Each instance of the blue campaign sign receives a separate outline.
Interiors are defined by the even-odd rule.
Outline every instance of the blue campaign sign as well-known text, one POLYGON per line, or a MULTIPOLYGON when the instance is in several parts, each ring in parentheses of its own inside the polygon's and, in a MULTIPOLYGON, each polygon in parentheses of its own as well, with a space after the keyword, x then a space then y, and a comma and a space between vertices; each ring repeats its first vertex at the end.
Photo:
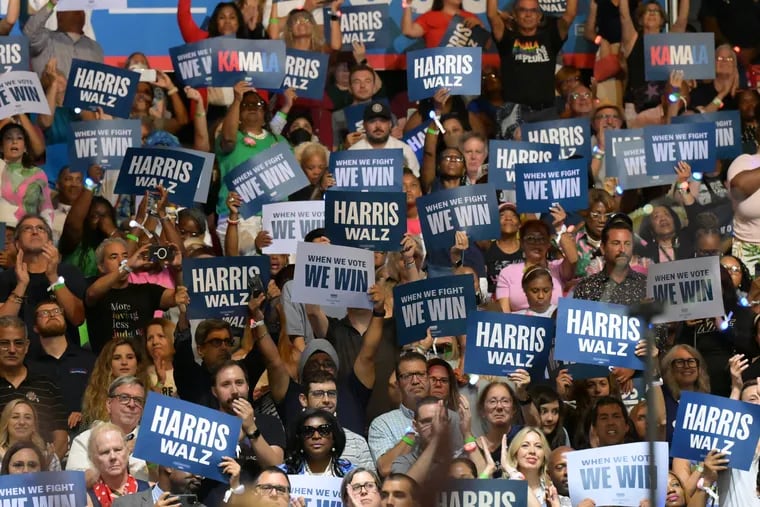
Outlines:
POLYGON ((678 161, 688 161, 693 172, 710 173, 715 171, 716 156, 715 135, 715 123, 704 122, 645 127, 643 136, 646 152, 646 166, 648 175, 669 175, 674 172, 674 168, 678 161))
POLYGON ((141 146, 141 121, 137 119, 119 119, 117 120, 100 120, 73 122, 70 123, 68 150, 71 171, 86 173, 90 166, 97 165, 104 169, 119 169, 128 148, 141 146))
POLYGON ((140 76, 137 72, 89 61, 74 59, 69 73, 63 105, 70 108, 78 108, 88 110, 93 110, 98 107, 102 108, 105 113, 122 118, 129 118, 140 76))
POLYGON ((88 500, 85 483, 85 475, 83 471, 59 471, 55 472, 44 472, 17 474, 9 474, 0 476, 0 488, 4 504, 21 507, 25 505, 36 506, 83 506, 87 504, 88 500))
POLYGON ((710 451, 714 449, 726 453, 729 460, 728 467, 746 471, 750 471, 760 433, 760 406, 719 396, 689 391, 683 391, 679 402, 671 447, 670 457, 678 457, 701 462, 710 451))
POLYGON ((605 176, 618 178, 618 186, 624 190, 635 189, 670 184, 675 181, 676 175, 674 171, 667 175, 649 175, 647 171, 646 158, 646 152, 643 139, 639 138, 634 140, 616 142, 616 156, 606 157, 615 164, 609 165, 605 176))
MULTIPOLYGON (((353 42, 362 42, 366 49, 386 49, 390 43, 391 35, 386 25, 393 23, 389 16, 389 6, 385 4, 351 5, 346 4, 341 6, 340 10, 341 14, 340 21, 342 41, 341 51, 353 52, 353 42)), ((325 40, 329 41, 331 36, 331 23, 325 21, 325 40)), ((329 21, 329 15, 325 14, 324 19, 329 21)))
POLYGON ((462 16, 456 15, 452 19, 440 43, 440 47, 486 47, 490 39, 491 35, 488 31, 479 26, 467 27, 464 22, 465 20, 462 16))
POLYGON ((404 133, 402 139, 413 151, 420 165, 422 165, 424 154, 424 146, 427 126, 423 121, 420 125, 404 133))
POLYGON ((516 175, 516 204, 521 213, 546 213, 554 203, 559 203, 567 212, 580 210, 588 208, 588 159, 572 159, 534 164, 518 164, 514 167, 516 175))
POLYGON ((26 71, 30 70, 30 52, 28 39, 23 35, 12 35, 10 36, 0 37, 0 68, 3 73, 13 71, 26 71))
POLYGON ((423 237, 428 248, 444 248, 448 250, 453 245, 456 231, 466 231, 470 241, 484 240, 498 238, 500 234, 499 218, 495 187, 491 184, 477 184, 439 191, 417 198, 417 205, 423 237))
POLYGON ((429 327, 433 337, 462 335, 467 332, 467 314, 477 309, 472 275, 451 275, 453 276, 436 277, 398 285, 393 290, 397 336, 399 345, 403 345, 423 339, 429 327))
POLYGON ((286 54, 285 76, 281 88, 293 88, 299 97, 317 100, 321 100, 324 96, 329 56, 327 53, 307 51, 288 48, 286 54))
POLYGON ((563 369, 567 369, 569 373, 574 380, 594 378, 607 377, 609 376, 611 372, 610 367, 604 366, 594 365, 579 363, 565 363, 560 367, 563 369))
POLYGON ((431 97, 441 88, 447 88, 451 95, 480 95, 482 49, 478 47, 432 48, 413 51, 407 53, 407 79, 409 100, 415 101, 431 97))
POLYGON ((715 75, 715 52, 714 33, 660 33, 644 35, 645 77, 647 81, 667 81, 672 70, 680 70, 684 72, 684 79, 713 79, 715 75))
POLYGON ((575 118, 522 124, 522 136, 523 140, 534 143, 554 144, 561 146, 560 159, 568 159, 580 155, 589 161, 591 154, 591 147, 590 142, 591 138, 590 123, 588 118, 575 118))
POLYGON ((187 314, 194 319, 220 318, 229 322, 235 327, 244 327, 248 313, 247 305, 250 294, 250 283, 257 275, 261 280, 264 288, 268 286, 270 272, 268 255, 221 257, 197 259, 183 259, 183 281, 188 290, 190 297, 187 314))
POLYGON ((499 506, 519 506, 528 505, 528 488, 527 481, 519 480, 489 479, 447 479, 439 496, 439 502, 435 505, 444 506, 488 505, 499 506))
POLYGON ((308 180, 286 142, 280 142, 244 162, 233 169, 225 176, 224 182, 230 190, 237 192, 241 197, 243 204, 240 209, 241 214, 245 219, 259 212, 264 204, 285 200, 291 194, 308 185, 308 180))
POLYGON ((571 361, 588 364, 636 369, 643 369, 644 363, 634 353, 636 345, 644 335, 643 324, 639 318, 627 315, 627 307, 608 303, 567 298, 560 298, 558 306, 554 357, 558 360, 571 361))
POLYGON ((332 244, 378 251, 398 251, 403 236, 407 230, 406 211, 406 194, 401 192, 379 192, 369 195, 363 192, 351 191, 337 191, 329 190, 325 195, 325 226, 327 235, 332 244))
POLYGON ((608 177, 617 171, 618 164, 616 158, 618 157, 617 146, 620 142, 643 140, 643 128, 639 129, 631 129, 605 130, 605 143, 604 150, 607 154, 604 159, 605 167, 605 173, 608 177))
MULTIPOLYGON (((217 410, 178 399, 150 392, 145 405, 139 434, 136 440, 133 455, 151 463, 159 464, 226 483, 230 482, 229 477, 221 472, 219 464, 224 456, 235 457, 242 419, 217 410)), ((219 400, 226 404, 231 400, 219 400)))
POLYGON ((554 321, 549 318, 497 312, 476 311, 470 314, 467 321, 467 338, 464 372, 471 374, 505 376, 519 369, 528 370, 533 378, 543 379, 554 339, 554 321))
POLYGON ((559 159, 561 149, 558 144, 535 143, 520 141, 489 140, 489 164, 488 179, 498 190, 515 190, 515 173, 514 168, 516 164, 547 163, 559 159))
POLYGON ((213 39, 206 39, 198 42, 169 48, 172 65, 180 80, 184 85, 194 87, 206 87, 214 84, 214 62, 213 39))
POLYGON ((714 122, 716 129, 715 135, 716 155, 718 159, 732 159, 742 154, 741 125, 741 120, 739 110, 727 110, 710 113, 695 114, 678 116, 671 118, 671 123, 675 124, 686 123, 691 123, 714 122))
POLYGON ((213 62, 215 66, 212 76, 214 86, 232 86, 240 81, 247 81, 257 88, 273 90, 279 90, 285 77, 286 65, 286 48, 283 40, 251 40, 226 37, 218 37, 212 39, 213 62))
MULTIPOLYGON (((370 102, 362 103, 348 106, 343 109, 346 120, 346 125, 349 133, 359 131, 363 132, 363 118, 364 110, 370 102)), ((390 104, 388 100, 384 98, 381 98, 377 101, 383 102, 390 110, 390 104)))
POLYGON ((347 150, 330 153, 329 171, 333 176, 336 183, 330 190, 356 190, 364 192, 389 191, 402 192, 402 178, 404 161, 402 149, 385 149, 381 150, 347 150))
POLYGON ((143 195, 147 190, 154 191, 159 185, 164 187, 169 193, 169 202, 183 206, 191 207, 197 200, 197 190, 200 183, 202 174, 209 171, 213 163, 214 154, 184 149, 176 149, 163 147, 153 148, 132 147, 127 149, 115 187, 114 193, 143 195))

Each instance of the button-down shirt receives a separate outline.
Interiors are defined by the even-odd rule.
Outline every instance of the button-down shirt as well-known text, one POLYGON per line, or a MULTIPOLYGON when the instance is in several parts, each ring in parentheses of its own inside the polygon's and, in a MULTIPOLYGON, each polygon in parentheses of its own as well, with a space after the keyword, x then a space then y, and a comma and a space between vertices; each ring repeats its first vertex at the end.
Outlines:
POLYGON ((573 291, 573 298, 594 301, 602 301, 617 304, 625 305, 639 303, 646 297, 646 276, 633 270, 629 269, 622 282, 618 283, 610 277, 606 270, 596 274, 580 280, 573 291))

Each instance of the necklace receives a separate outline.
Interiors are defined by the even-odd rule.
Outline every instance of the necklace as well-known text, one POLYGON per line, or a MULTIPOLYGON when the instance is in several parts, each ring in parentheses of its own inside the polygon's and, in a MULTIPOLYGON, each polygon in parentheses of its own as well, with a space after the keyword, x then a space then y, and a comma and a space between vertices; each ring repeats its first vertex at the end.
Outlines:
POLYGON ((249 132, 245 132, 242 140, 245 145, 250 146, 255 146, 257 140, 264 140, 267 136, 267 131, 263 129, 261 134, 257 134, 249 132))
POLYGON ((309 466, 308 461, 305 461, 305 470, 307 475, 324 476, 334 476, 332 469, 332 459, 331 457, 324 471, 320 473, 316 473, 312 472, 309 466))
POLYGON ((590 246, 595 249, 598 249, 600 245, 601 239, 596 240, 592 239, 590 235, 586 232, 586 241, 589 245, 590 246))

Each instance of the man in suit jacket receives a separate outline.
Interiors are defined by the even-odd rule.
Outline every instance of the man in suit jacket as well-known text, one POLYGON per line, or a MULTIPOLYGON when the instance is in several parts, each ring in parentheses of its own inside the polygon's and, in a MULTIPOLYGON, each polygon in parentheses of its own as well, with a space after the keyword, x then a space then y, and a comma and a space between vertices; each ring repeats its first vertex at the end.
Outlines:
MULTIPOLYGON (((176 495, 195 495, 200 487, 201 477, 196 475, 181 471, 176 469, 163 466, 158 466, 159 477, 157 482, 153 488, 136 493, 119 497, 113 502, 113 507, 152 507, 160 500, 166 500, 176 495)), ((182 506, 204 507, 201 503, 188 503, 183 497, 182 506)), ((170 501, 170 503, 176 503, 176 498, 174 502, 170 501)))

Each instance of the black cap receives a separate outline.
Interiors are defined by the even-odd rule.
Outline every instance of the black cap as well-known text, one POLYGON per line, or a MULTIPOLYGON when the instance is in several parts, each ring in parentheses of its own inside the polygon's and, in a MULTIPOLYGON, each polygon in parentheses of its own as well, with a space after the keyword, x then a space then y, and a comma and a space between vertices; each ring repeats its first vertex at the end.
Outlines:
POLYGON ((387 120, 391 120, 392 117, 390 109, 384 102, 378 101, 373 101, 367 105, 364 110, 363 117, 363 121, 370 121, 377 118, 381 118, 387 120))

